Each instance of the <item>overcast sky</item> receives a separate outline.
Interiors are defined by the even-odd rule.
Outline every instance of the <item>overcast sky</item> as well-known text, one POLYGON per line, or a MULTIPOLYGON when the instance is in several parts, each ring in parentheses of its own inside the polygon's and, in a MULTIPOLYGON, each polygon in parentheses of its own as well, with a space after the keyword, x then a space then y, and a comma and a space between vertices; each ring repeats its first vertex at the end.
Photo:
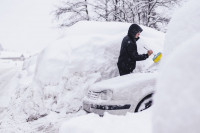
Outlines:
POLYGON ((57 34, 56 34, 55 25, 52 24, 53 19, 53 15, 51 13, 54 8, 55 10, 55 1, 57 0, 0 0, 0 43, 3 45, 4 49, 11 49, 17 51, 34 52, 39 51, 46 46, 53 40, 55 40, 57 34))

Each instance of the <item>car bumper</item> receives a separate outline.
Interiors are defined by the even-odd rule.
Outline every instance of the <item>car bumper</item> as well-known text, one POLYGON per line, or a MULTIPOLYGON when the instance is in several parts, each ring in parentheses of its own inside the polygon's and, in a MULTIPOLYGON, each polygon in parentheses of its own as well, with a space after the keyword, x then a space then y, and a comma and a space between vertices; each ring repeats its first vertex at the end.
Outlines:
POLYGON ((94 103, 86 101, 83 101, 83 108, 86 112, 90 112, 95 113, 100 115, 104 115, 105 112, 107 112, 111 114, 124 115, 128 112, 131 106, 130 104, 118 105, 108 105, 103 103, 99 104, 94 103))

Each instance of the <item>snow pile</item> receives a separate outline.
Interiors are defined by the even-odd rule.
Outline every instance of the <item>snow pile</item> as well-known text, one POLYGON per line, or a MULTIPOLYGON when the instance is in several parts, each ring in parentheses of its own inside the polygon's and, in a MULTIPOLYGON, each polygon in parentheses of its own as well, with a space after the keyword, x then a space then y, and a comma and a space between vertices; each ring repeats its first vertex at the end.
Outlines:
POLYGON ((199 1, 193 0, 190 1, 174 15, 173 19, 169 25, 169 29, 166 36, 165 48, 164 50, 166 55, 165 59, 162 63, 162 67, 160 72, 160 76, 158 82, 157 91, 155 96, 154 117, 153 116, 154 133, 179 133, 177 132, 186 133, 200 133, 199 121, 200 123, 200 108, 198 107, 200 99, 200 84, 199 80, 200 70, 200 60, 198 59, 200 46, 199 44, 200 40, 200 18, 199 20, 200 13, 199 9, 200 5, 199 1))
POLYGON ((123 133, 121 132, 130 133, 136 132, 139 133, 151 133, 152 128, 151 121, 151 109, 149 109, 140 113, 133 114, 129 113, 128 113, 125 118, 124 116, 111 115, 107 113, 103 116, 105 117, 99 117, 98 115, 94 114, 90 114, 83 116, 77 117, 63 123, 60 129, 59 128, 59 133, 123 133))
POLYGON ((199 21, 200 21, 199 17, 200 13, 198 9, 200 3, 196 2, 195 4, 195 0, 192 1, 194 2, 189 2, 186 4, 185 4, 184 8, 182 8, 176 11, 177 12, 173 15, 173 19, 170 22, 168 26, 168 30, 166 36, 164 48, 164 56, 166 56, 168 55, 181 45, 189 39, 200 31, 199 21))

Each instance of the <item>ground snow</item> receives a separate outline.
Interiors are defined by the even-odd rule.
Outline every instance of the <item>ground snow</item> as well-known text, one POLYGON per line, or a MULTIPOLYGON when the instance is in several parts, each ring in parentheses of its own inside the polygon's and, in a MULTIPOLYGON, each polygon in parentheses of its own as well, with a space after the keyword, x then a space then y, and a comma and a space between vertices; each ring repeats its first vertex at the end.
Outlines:
POLYGON ((152 128, 151 115, 151 109, 139 113, 135 113, 137 114, 129 113, 125 115, 127 116, 121 116, 111 115, 107 113, 105 113, 104 117, 99 117, 98 115, 94 114, 90 114, 71 119, 72 120, 67 121, 63 123, 59 130, 59 133, 123 133, 121 132, 130 133, 136 132, 139 133, 151 133, 152 128))

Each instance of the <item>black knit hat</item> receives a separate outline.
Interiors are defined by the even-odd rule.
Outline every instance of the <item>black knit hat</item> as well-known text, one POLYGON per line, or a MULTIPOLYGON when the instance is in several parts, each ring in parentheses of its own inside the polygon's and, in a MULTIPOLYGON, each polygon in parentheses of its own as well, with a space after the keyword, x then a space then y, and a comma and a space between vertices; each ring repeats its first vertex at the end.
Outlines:
POLYGON ((128 32, 128 36, 132 39, 134 39, 136 34, 140 32, 140 34, 143 30, 140 26, 136 24, 132 24, 129 28, 128 32))

